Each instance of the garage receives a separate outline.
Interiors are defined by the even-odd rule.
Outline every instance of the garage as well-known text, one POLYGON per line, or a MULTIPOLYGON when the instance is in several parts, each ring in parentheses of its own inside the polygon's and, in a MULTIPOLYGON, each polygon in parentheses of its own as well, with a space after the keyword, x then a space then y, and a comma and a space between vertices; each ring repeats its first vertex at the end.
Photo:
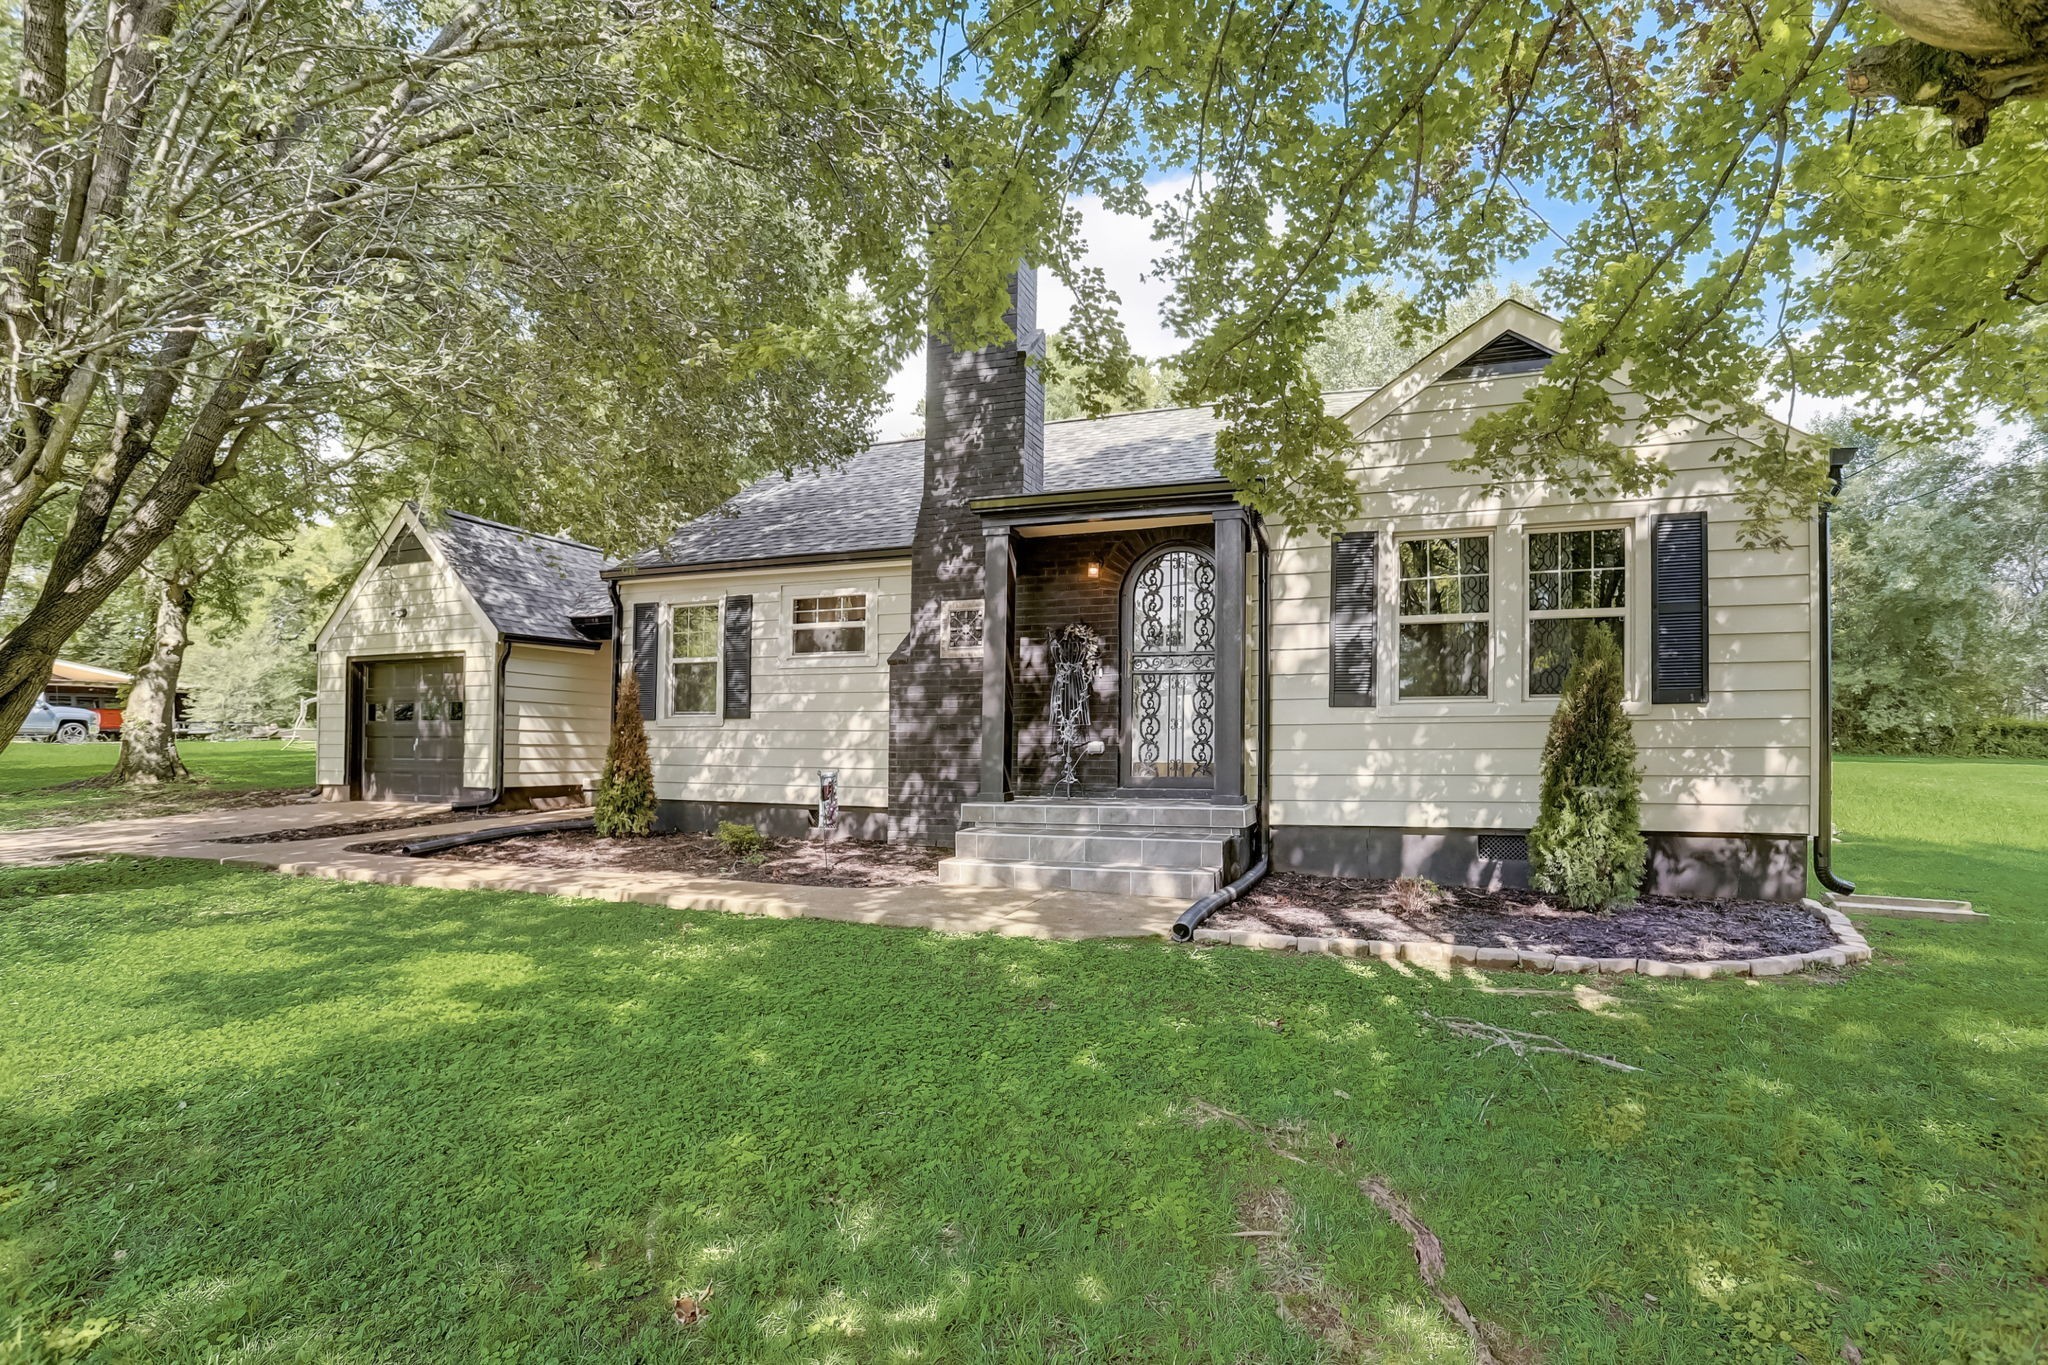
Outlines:
POLYGON ((377 545, 315 639, 319 701, 317 778, 323 797, 497 804, 511 797, 577 794, 597 781, 609 736, 612 675, 612 606, 599 550, 450 511, 429 522, 409 503, 396 511, 377 545))
POLYGON ((372 661, 360 665, 361 787, 365 799, 425 801, 452 801, 461 793, 464 763, 464 661, 460 656, 372 661))

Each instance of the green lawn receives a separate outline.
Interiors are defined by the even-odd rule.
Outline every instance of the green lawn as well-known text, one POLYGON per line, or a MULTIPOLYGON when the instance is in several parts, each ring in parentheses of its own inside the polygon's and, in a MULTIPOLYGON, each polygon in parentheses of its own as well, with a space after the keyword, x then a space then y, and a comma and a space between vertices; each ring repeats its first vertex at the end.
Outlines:
POLYGON ((1521 974, 1445 981, 1376 963, 1136 942, 1050 944, 493 895, 339 885, 187 864, 127 862, 0 875, 0 1303, 0 1358, 387 1361, 1462 1361, 1469 1351, 1422 1285, 1407 1241, 1358 1188, 1383 1176, 1443 1240, 1447 1281, 1512 1361, 1840 1361, 1846 1339, 1870 1362, 2039 1362, 2048 1343, 2048 763, 1846 760, 1840 773, 1841 869, 1877 892, 1968 896, 1997 917, 1988 927, 1871 922, 1874 964, 1834 978, 1602 983, 1580 1003, 1563 983, 1521 974), (1424 1012, 1541 1031, 1644 1067, 1629 1075, 1551 1055, 1521 1059, 1448 1034, 1424 1012), (706 1318, 677 1327, 669 1299, 709 1288, 706 1318))
POLYGON ((135 791, 80 784, 107 775, 114 766, 119 747, 111 742, 68 745, 15 741, 0 752, 0 830, 187 811, 240 799, 249 791, 303 792, 314 784, 314 752, 309 746, 286 750, 278 741, 203 741, 180 744, 180 751, 198 783, 135 791))

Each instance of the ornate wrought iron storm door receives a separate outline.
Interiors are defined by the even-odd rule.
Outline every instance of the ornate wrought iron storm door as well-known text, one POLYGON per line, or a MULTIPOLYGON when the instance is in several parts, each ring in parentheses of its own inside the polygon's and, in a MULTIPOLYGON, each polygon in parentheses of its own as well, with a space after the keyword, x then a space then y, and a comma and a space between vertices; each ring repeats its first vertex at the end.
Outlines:
POLYGON ((1216 570, 1211 553, 1188 545, 1160 548, 1139 562, 1127 579, 1124 624, 1125 783, 1133 787, 1211 788, 1214 783, 1216 751, 1216 570))

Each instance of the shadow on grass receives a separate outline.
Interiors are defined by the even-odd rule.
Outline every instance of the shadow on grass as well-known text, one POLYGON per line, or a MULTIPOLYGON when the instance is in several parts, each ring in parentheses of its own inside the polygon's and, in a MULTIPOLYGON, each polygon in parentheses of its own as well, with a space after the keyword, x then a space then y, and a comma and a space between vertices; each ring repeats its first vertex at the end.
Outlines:
POLYGON ((1278 1318, 1236 1214, 1245 1187, 1284 1181, 1294 1193, 1300 1250, 1367 1306, 1421 1303, 1408 1244, 1356 1193, 1355 1174, 1382 1173, 1415 1199, 1450 1251, 1452 1286, 1483 1318, 1597 1358, 1709 1358, 1765 1319, 1810 1345, 1831 1333, 1904 1350, 2025 1291, 2010 1199, 2042 1192, 2026 1121, 2039 1118, 2040 1006, 1982 990, 1974 961, 1853 974, 1845 983, 1616 983, 1612 1018, 1494 987, 1551 985, 1529 977, 1437 979, 1381 964, 1125 942, 1065 944, 286 879, 193 864, 146 862, 0 875, 0 987, 26 1025, 0 1048, 6 1288, 33 1332, 83 1330, 96 1318, 129 1344, 177 1357, 229 1342, 334 1358, 708 1358, 1317 1358, 1316 1341, 1278 1318), (1546 1032, 1648 1065, 1642 1076, 1486 1052, 1429 1026, 1422 1009, 1546 1032), (688 1331, 667 1320, 668 1298, 712 1286, 709 1317, 688 1331), (1238 1112, 1263 1131, 1185 1121, 1196 1098, 1238 1112))

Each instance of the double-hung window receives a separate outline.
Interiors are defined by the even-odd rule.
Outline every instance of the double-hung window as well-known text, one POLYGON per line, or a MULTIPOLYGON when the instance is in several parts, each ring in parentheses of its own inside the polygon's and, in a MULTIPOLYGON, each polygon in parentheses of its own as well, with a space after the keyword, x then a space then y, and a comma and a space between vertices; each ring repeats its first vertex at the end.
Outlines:
POLYGON ((671 681, 670 714, 676 716, 706 716, 718 714, 718 681, 719 603, 712 602, 672 606, 670 621, 670 659, 671 681))
POLYGON ((866 654, 868 632, 868 601, 865 593, 844 593, 833 595, 794 597, 791 608, 791 653, 801 655, 866 654))
POLYGON ((1398 695, 1399 699, 1483 698, 1489 694, 1491 641, 1490 582, 1490 539, 1486 534, 1421 537, 1398 541, 1398 695))
POLYGON ((1529 533, 1528 663, 1530 696, 1558 696, 1588 633, 1597 630, 1607 632, 1626 659, 1626 536, 1621 527, 1529 533))

